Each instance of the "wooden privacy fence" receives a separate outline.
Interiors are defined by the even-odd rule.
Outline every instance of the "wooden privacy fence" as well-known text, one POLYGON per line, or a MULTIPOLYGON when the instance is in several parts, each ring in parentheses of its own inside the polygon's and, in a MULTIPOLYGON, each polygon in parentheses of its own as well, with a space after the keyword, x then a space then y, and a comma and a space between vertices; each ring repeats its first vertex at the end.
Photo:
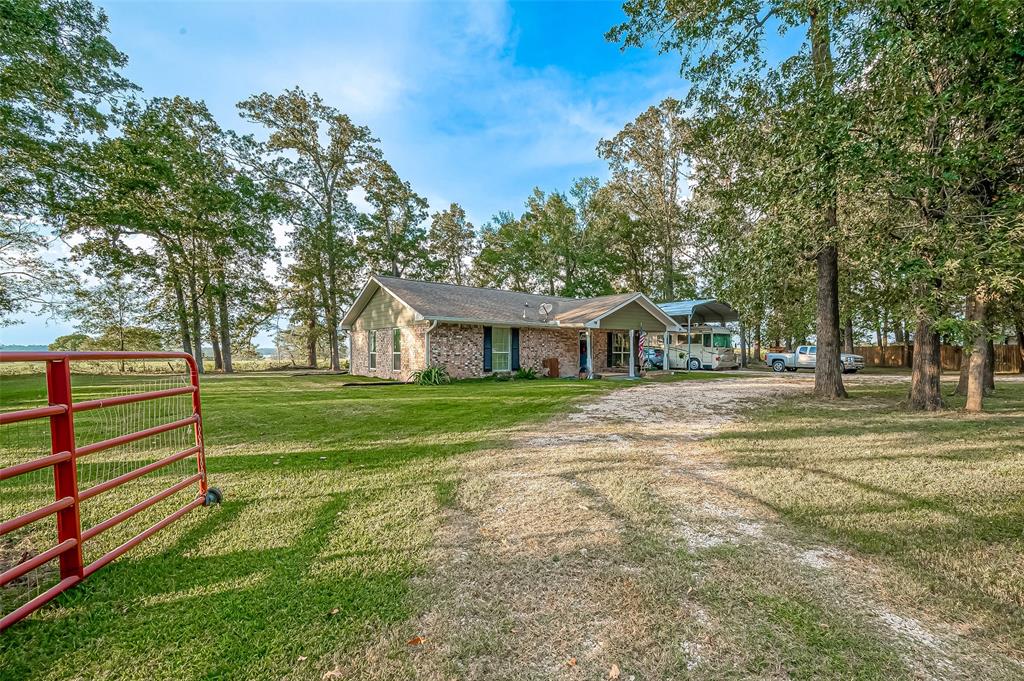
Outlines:
MULTIPOLYGON (((909 367, 912 361, 913 353, 913 345, 890 345, 883 348, 876 346, 855 346, 854 352, 864 357, 866 366, 881 367, 909 367)), ((1018 346, 1014 345, 995 345, 995 371, 1002 373, 1019 373, 1021 369, 1021 358, 1018 346)), ((941 345, 941 361, 943 370, 950 371, 959 371, 961 360, 964 355, 963 349, 957 346, 941 345)))

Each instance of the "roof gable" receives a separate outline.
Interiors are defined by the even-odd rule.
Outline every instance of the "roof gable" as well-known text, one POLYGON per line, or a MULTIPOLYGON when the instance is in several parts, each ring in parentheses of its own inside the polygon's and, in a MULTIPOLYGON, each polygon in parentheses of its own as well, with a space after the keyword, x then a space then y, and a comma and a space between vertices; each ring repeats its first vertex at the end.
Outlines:
POLYGON ((387 296, 395 301, 412 315, 412 320, 417 321, 423 319, 422 315, 400 297, 386 287, 375 277, 371 276, 365 284, 341 320, 340 325, 342 329, 351 329, 356 323, 373 300, 379 295, 387 296))

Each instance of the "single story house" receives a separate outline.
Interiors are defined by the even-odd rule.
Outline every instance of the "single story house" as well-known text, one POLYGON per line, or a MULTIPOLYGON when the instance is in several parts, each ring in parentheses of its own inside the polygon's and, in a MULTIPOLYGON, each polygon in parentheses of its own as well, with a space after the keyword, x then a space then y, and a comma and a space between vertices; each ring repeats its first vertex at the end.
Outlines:
POLYGON ((637 354, 640 333, 663 335, 682 330, 676 321, 640 292, 579 299, 429 282, 385 276, 371 276, 340 323, 349 334, 350 372, 357 375, 406 380, 416 371, 429 366, 444 366, 453 378, 479 377, 529 367, 544 375, 545 360, 557 360, 559 376, 576 376, 584 368, 589 374, 622 372, 637 375, 639 364, 637 354))

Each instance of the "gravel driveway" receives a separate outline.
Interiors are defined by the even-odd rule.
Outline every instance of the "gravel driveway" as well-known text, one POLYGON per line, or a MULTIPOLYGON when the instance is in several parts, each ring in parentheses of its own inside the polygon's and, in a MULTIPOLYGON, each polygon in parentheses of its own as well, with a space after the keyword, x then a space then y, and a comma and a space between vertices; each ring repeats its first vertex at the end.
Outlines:
MULTIPOLYGON (((464 460, 457 505, 450 511, 428 571, 416 583, 420 615, 392 630, 357 661, 340 661, 338 677, 516 679, 563 678, 719 678, 763 666, 763 677, 787 676, 759 636, 759 620, 744 617, 745 606, 765 597, 807 598, 809 608, 823 609, 858 657, 852 669, 872 669, 884 676, 930 678, 967 677, 982 669, 988 677, 1013 676, 1002 660, 982 660, 962 674, 958 661, 974 653, 961 648, 954 630, 934 631, 912 618, 889 611, 874 595, 875 568, 867 561, 788 529, 769 509, 745 497, 730 484, 728 468, 702 442, 758 403, 811 390, 813 374, 781 377, 741 377, 707 381, 647 382, 606 394, 553 421, 512 433, 506 446, 473 454, 464 460)), ((826 666, 821 675, 842 676, 844 667, 826 666)), ((903 377, 846 377, 852 383, 903 377)))

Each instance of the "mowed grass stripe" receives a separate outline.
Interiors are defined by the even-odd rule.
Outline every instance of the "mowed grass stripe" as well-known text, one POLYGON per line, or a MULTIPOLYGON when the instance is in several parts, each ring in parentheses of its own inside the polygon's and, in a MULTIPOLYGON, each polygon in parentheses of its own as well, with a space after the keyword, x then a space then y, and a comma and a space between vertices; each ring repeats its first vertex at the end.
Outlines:
MULTIPOLYGON (((407 619, 409 578, 416 574, 456 483, 454 455, 493 444, 503 430, 550 416, 573 400, 616 388, 612 382, 541 381, 519 382, 475 381, 440 387, 396 386, 343 388, 347 376, 208 376, 202 381, 209 478, 227 494, 223 507, 193 512, 0 638, 0 677, 5 679, 122 678, 318 678, 334 657, 357 650, 381 625, 407 619)), ((29 376, 2 377, 5 409, 36 402, 42 397, 39 381, 29 376)), ((114 393, 138 378, 110 376, 75 376, 76 398, 85 399, 114 393)))

